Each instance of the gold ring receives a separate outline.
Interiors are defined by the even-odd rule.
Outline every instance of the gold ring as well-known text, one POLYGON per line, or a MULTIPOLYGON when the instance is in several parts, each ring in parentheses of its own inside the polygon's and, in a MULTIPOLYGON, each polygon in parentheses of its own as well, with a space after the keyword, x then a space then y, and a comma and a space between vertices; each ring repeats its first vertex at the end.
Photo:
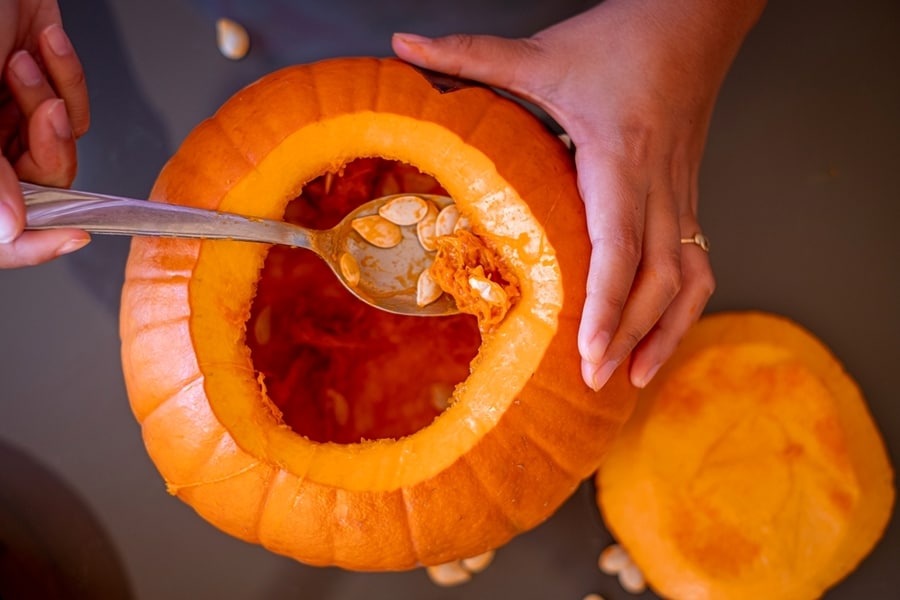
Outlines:
POLYGON ((704 252, 709 252, 710 243, 708 238, 703 234, 698 232, 691 237, 685 238, 681 238, 681 244, 694 244, 700 247, 704 252))

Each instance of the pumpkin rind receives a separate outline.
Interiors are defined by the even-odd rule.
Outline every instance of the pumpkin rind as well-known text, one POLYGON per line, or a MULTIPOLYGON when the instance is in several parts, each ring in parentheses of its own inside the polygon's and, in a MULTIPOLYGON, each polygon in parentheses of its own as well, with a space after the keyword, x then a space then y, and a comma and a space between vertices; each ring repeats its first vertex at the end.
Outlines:
POLYGON ((880 436, 858 388, 828 348, 806 330, 786 319, 765 313, 741 312, 705 316, 688 334, 679 348, 639 397, 638 405, 597 475, 598 501, 605 523, 644 574, 650 586, 662 596, 675 599, 750 598, 792 599, 816 598, 852 571, 877 543, 889 521, 895 496, 893 471, 880 436))
POLYGON ((405 438, 343 445, 311 442, 284 426, 253 367, 244 332, 266 247, 238 242, 134 239, 127 267, 121 315, 122 361, 129 398, 150 455, 171 490, 211 523, 235 536, 311 564, 366 570, 396 570, 441 563, 483 553, 544 521, 596 467, 633 405, 634 393, 622 368, 599 394, 581 382, 576 340, 590 249, 571 159, 562 144, 522 107, 478 86, 440 95, 416 70, 396 60, 342 59, 283 69, 242 90, 191 134, 161 172, 150 199, 278 219, 306 182, 360 156, 379 156, 408 163, 435 177, 473 218, 473 228, 490 237, 522 281, 523 300, 483 342, 468 379, 455 390, 456 402, 429 426, 405 438))

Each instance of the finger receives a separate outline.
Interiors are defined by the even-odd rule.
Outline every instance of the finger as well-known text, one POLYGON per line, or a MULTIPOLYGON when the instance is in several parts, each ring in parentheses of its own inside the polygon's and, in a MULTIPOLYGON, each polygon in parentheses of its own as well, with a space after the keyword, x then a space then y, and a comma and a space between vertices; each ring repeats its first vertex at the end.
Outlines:
POLYGON ((49 99, 42 103, 33 113, 28 125, 28 150, 16 160, 15 169, 19 179, 36 182, 45 185, 60 187, 68 187, 73 181, 77 171, 77 155, 74 137, 69 123, 65 103, 60 99, 49 99))
POLYGON ((29 120, 40 104, 48 99, 55 98, 56 94, 39 66, 30 53, 24 50, 20 50, 13 55, 8 62, 6 80, 9 89, 23 119, 29 120))
POLYGON ((582 146, 576 154, 580 190, 585 204, 588 231, 592 246, 585 302, 578 337, 578 346, 582 359, 582 374, 586 383, 594 389, 599 389, 615 368, 615 364, 609 362, 607 353, 615 331, 619 328, 622 311, 629 296, 637 269, 641 259, 645 201, 647 193, 647 185, 642 173, 608 154, 601 155, 590 146, 582 146))
POLYGON ((89 233, 76 229, 55 229, 53 230, 27 231, 13 241, 6 243, 0 243, 0 268, 12 268, 37 265, 48 261, 59 256, 72 252, 85 246, 90 240, 89 233))
POLYGON ((518 85, 517 74, 525 64, 530 64, 539 53, 537 47, 526 40, 516 40, 492 36, 459 34, 436 38, 428 38, 408 33, 395 33, 392 39, 393 50, 398 57, 421 67, 499 87, 515 93, 525 92, 518 85))
POLYGON ((682 272, 679 241, 680 231, 677 213, 671 189, 665 186, 657 186, 648 193, 646 211, 646 221, 642 244, 641 262, 617 328, 594 376, 594 386, 602 387, 615 368, 625 359, 659 320, 678 293, 682 282, 682 272))
POLYGON ((76 138, 84 134, 88 129, 90 122, 89 97, 82 65, 68 37, 60 25, 54 23, 41 32, 39 39, 40 54, 54 89, 65 102, 72 129, 76 138))
POLYGON ((21 233, 25 222, 23 201, 18 179, 14 170, 4 157, 0 156, 0 247, 15 240, 21 233))
POLYGON ((683 281, 681 290, 654 328, 641 342, 634 353, 631 368, 631 379, 635 386, 644 387, 650 382, 662 364, 671 356, 678 344, 690 328, 700 317, 715 289, 715 280, 708 256, 702 249, 693 244, 684 244, 681 249, 682 259, 683 281))

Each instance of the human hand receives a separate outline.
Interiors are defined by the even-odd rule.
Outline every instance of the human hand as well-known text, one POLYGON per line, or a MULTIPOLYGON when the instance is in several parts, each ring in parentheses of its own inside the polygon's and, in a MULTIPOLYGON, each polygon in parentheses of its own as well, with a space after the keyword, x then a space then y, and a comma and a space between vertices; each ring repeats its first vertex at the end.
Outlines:
POLYGON ((0 268, 14 267, 37 264, 84 246, 90 239, 86 231, 67 229, 24 232, 24 207, 19 180, 59 187, 68 187, 74 179, 77 167, 75 140, 87 131, 89 124, 88 96, 81 64, 61 26, 60 14, 55 0, 0 0, 0 64, 3 68, 0 90, 0 268))
POLYGON ((455 35, 431 40, 408 34, 395 34, 392 45, 397 56, 416 65, 504 89, 541 107, 563 127, 574 143, 579 190, 586 208, 587 228, 593 246, 578 342, 584 381, 595 390, 603 386, 615 369, 631 354, 630 379, 635 386, 644 387, 703 310, 716 285, 707 255, 699 246, 680 242, 700 231, 697 219, 698 172, 712 110, 721 83, 744 37, 763 10, 763 0, 737 2, 642 0, 607 0, 588 11, 527 38, 516 40, 487 36, 455 35))

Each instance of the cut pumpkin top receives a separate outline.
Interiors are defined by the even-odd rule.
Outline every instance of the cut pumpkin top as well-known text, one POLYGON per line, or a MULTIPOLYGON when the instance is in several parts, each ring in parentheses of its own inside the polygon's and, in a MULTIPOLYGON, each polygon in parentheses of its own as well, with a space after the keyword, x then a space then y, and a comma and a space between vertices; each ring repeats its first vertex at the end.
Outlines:
POLYGON ((651 587, 668 598, 815 598, 848 573, 875 545, 889 518, 894 496, 892 471, 880 438, 856 386, 827 349, 809 333, 783 318, 757 313, 730 313, 704 318, 689 334, 680 348, 641 397, 637 411, 599 473, 599 503, 607 524, 644 572, 651 587))

